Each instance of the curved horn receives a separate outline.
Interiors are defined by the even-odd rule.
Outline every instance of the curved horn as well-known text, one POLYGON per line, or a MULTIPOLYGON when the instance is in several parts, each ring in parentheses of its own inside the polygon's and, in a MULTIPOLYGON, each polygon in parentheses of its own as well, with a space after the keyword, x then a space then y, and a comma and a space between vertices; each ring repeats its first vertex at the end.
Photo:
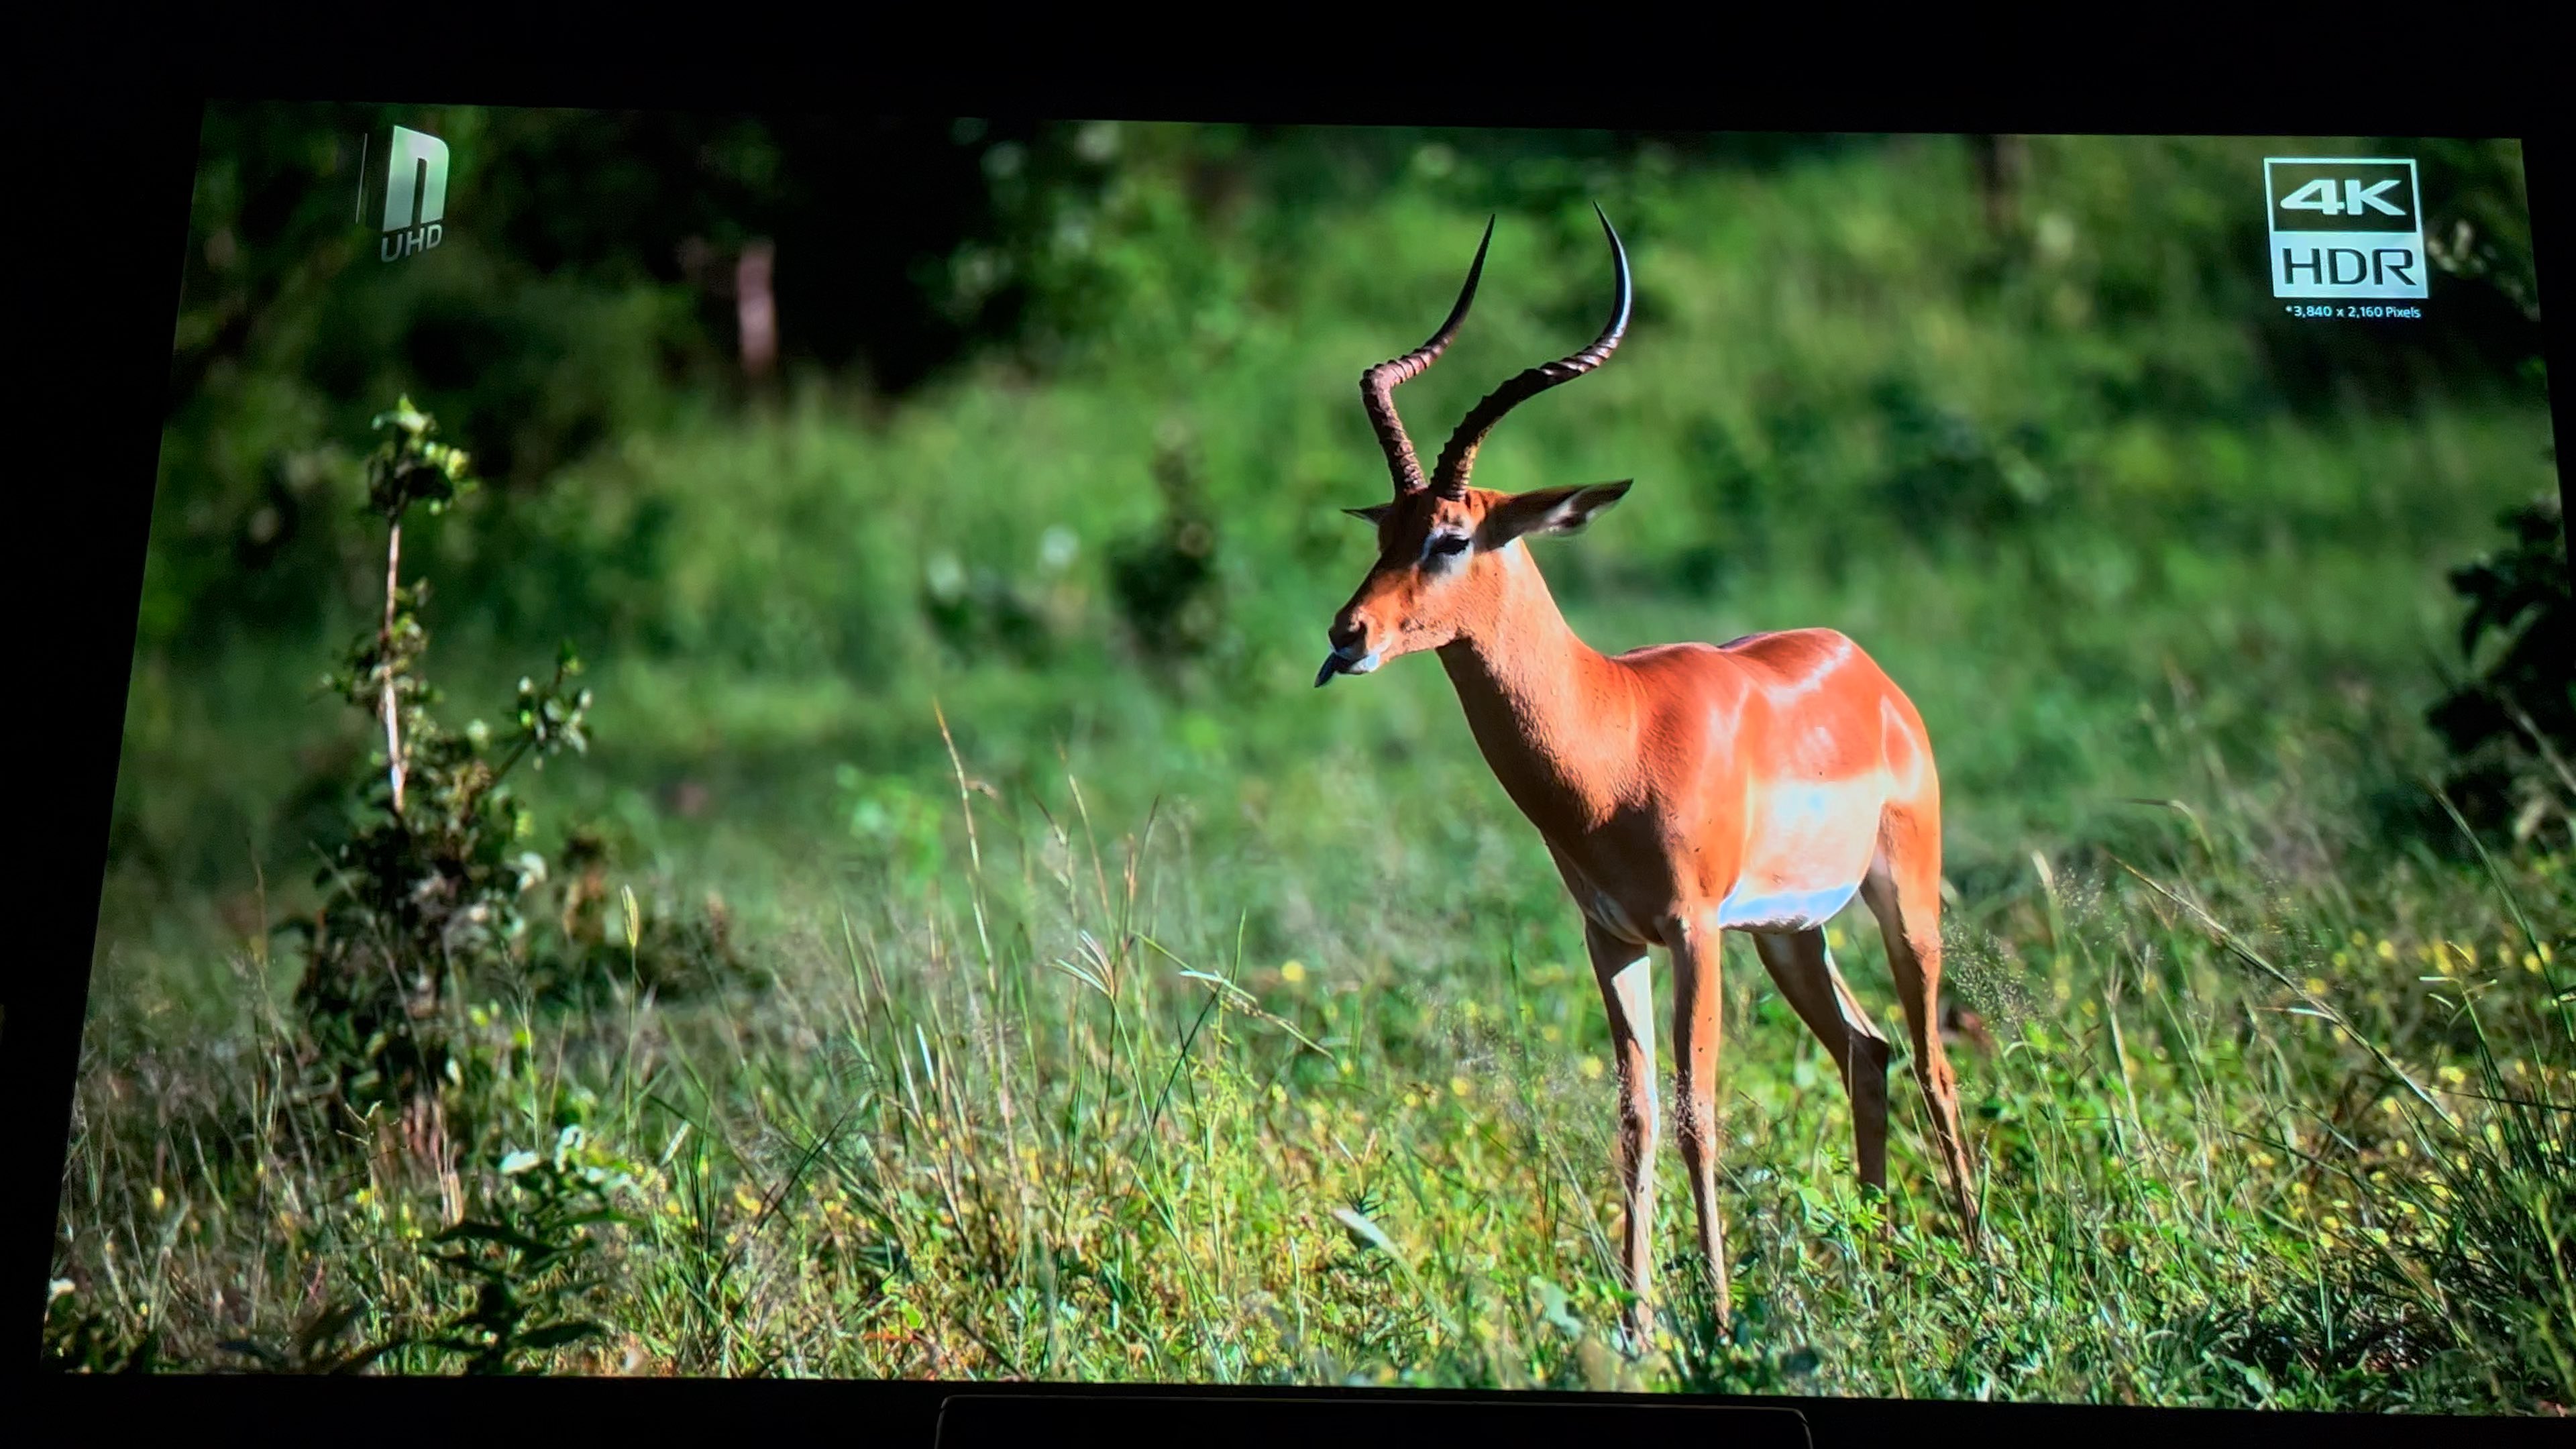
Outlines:
POLYGON ((1622 339, 1631 314, 1633 295, 1630 272, 1624 248, 1606 216, 1596 205, 1615 263, 1615 298, 1613 315, 1602 333, 1587 347, 1560 360, 1526 370, 1480 401, 1454 431, 1439 456, 1432 485, 1443 497, 1462 497, 1475 453, 1495 424, 1512 408, 1533 395, 1591 371, 1606 361, 1622 339))
POLYGON ((1427 487, 1419 461, 1390 396, 1394 387, 1424 372, 1453 340, 1473 300, 1494 228, 1491 218, 1453 310, 1432 337, 1413 351, 1365 370, 1361 380, 1362 399, 1372 426, 1388 458, 1398 498, 1427 487))

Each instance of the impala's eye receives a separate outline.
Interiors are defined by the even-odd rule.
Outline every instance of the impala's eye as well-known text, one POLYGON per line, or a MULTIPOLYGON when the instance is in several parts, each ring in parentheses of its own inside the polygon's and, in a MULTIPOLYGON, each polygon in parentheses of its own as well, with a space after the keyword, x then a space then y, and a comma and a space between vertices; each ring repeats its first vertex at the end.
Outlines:
POLYGON ((1454 556, 1463 552, 1470 546, 1471 538, 1462 534, 1439 534, 1432 537, 1427 544, 1427 555, 1435 557, 1454 556))

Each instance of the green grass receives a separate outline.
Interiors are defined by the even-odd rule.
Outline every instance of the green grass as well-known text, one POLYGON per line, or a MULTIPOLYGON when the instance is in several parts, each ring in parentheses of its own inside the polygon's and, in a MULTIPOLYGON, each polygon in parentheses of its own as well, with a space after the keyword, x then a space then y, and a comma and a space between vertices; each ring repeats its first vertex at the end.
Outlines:
MULTIPOLYGON (((2206 848, 2173 831, 2190 898, 2279 969, 2279 979, 2221 948, 2199 919, 2133 879, 2025 881, 1952 914, 1952 977, 1992 1024, 1997 1051, 1961 1050, 1991 1255, 1971 1256, 1941 1219, 1919 1101, 1902 1085, 1889 1201, 1861 1200, 1848 1171, 1848 1118, 1830 1064, 1735 951, 1723 1159, 1743 1340, 1722 1342, 1678 1289, 1670 1343, 1632 1364, 1606 1348, 1616 1309, 1605 1031, 1572 924, 1512 821, 1462 819, 1472 852, 1392 847, 1313 918, 1300 959, 1238 954, 1239 901, 1282 889, 1257 859, 1210 860, 1174 825, 1134 834, 1086 816, 1069 781, 1012 813, 980 797, 971 851, 954 805, 942 864, 919 902, 782 884, 769 940, 789 977, 763 996, 550 1017, 492 1002, 474 1081, 428 1149, 455 1155, 450 1183, 385 1131, 266 1123, 290 1075, 279 1023, 252 1017, 225 1071, 175 1052, 92 1050, 68 1196, 88 1295, 162 1320, 166 1353, 243 1333, 277 1335, 321 1297, 354 1296, 382 1332, 445 1312, 454 1288, 421 1257, 421 1237, 503 1188, 500 1160, 578 1123, 635 1223, 601 1231, 608 1284, 587 1301, 614 1337, 557 1365, 613 1371, 1698 1388, 2315 1407, 2528 1408, 2567 1392, 2567 1280, 2491 1261, 2476 1280, 2498 1319, 2538 1325, 2502 1342, 2406 1298, 2411 1273, 2454 1293, 2440 1238, 2488 1203, 2484 1175, 2420 1176, 2425 1151, 2503 1154, 2446 996, 2472 992, 2497 1039, 2496 1081, 2549 1106, 2522 1168, 2565 1271, 2568 1042, 2549 1015, 2549 949, 2576 925, 2562 857, 2508 871, 2541 942, 2500 933, 2496 887, 2450 865, 2288 879, 2238 835, 2261 823, 2222 796, 2206 848), (2408 1078, 2466 1125, 2433 1123, 2408 1078)), ((1835 934, 1864 998, 1891 1007, 1875 943, 1844 925, 1835 934)), ((1680 1285, 1687 1226, 1667 1190, 1660 1236, 1680 1285)))
MULTIPOLYGON (((2518 381, 2381 400, 2291 397, 2224 278, 2232 143, 2044 145, 2029 202, 2044 244, 2000 269, 1947 144, 1825 149, 1763 168, 1645 163, 1603 181, 1641 277, 1637 328, 1613 366, 1514 415, 1479 465, 1489 487, 1638 477, 1622 510, 1540 558, 1579 633, 1603 649, 1823 623, 1860 639, 1922 708, 1944 775, 1948 994, 1985 1018, 1994 1046, 1953 1048, 1983 1178, 1988 1256, 1969 1255, 1940 1216, 1920 1101, 1899 1063, 1889 1199, 1859 1198, 1837 1077, 1741 948, 1729 948, 1723 1168, 1740 1322, 1722 1334, 1685 1290, 1688 1196, 1664 1175, 1667 1337, 1636 1362, 1617 1356, 1607 1033, 1570 904, 1424 659, 1322 692, 1307 688, 1325 624, 1365 567, 1365 531, 1336 512, 1385 488, 1350 383, 1433 321, 1485 215, 1480 194, 1411 177, 1356 197, 1259 199, 1222 224, 1195 215, 1147 135, 1083 244, 1111 306, 1040 367, 993 358, 892 409, 828 378, 733 414, 685 393, 533 492, 494 492, 405 536, 459 724, 572 634, 593 668, 595 753, 525 784, 550 832, 595 821, 656 919, 718 910, 775 984, 565 1013, 469 982, 476 1048, 439 1121, 346 1121, 306 1106, 287 999, 299 962, 269 953, 263 928, 300 911, 369 733, 309 690, 325 658, 364 621, 378 546, 321 528, 264 588, 314 594, 311 614, 185 624, 202 455, 173 445, 135 674, 59 1250, 65 1316, 202 1366, 240 1336, 275 1346, 337 1302, 365 1340, 427 1336, 471 1307, 472 1288, 427 1251, 451 1222, 524 1212, 531 1184, 594 1168, 627 1219, 594 1226, 594 1287, 530 1286, 608 1333, 527 1356, 559 1370, 1655 1388, 2529 1412, 2576 1397, 2568 1128, 2576 890, 2562 830, 2482 865, 2418 786, 2458 621, 2443 571, 2491 545, 2495 512, 2555 484, 2544 397, 2518 381), (1161 477, 1214 526, 1203 650, 1157 654, 1112 581, 1172 510, 1161 477), (2117 223, 2144 188, 2177 197, 2158 241, 2117 223)), ((1571 194, 1506 219, 1468 336, 1400 401, 1425 439, 1501 376, 1598 325, 1598 231, 1571 194)), ((304 361, 278 345, 197 401, 244 457, 304 361)), ((1903 1040, 1878 942, 1853 913, 1834 941, 1854 986, 1903 1040)), ((376 1367, 441 1371, 451 1358, 410 1345, 376 1367)))

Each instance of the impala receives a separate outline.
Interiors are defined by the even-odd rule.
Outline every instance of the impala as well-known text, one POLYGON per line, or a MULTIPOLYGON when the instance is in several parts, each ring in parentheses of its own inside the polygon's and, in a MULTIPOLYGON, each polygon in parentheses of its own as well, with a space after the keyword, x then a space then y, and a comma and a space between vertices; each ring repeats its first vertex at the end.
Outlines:
POLYGON ((1469 486, 1474 455, 1493 427, 1516 404, 1602 365, 1623 339, 1633 302, 1627 254, 1604 215, 1615 272, 1615 307, 1606 329, 1582 351, 1521 373, 1478 403, 1450 436, 1427 479, 1392 402, 1392 389, 1426 370, 1451 343, 1471 305, 1494 228, 1490 223, 1451 314, 1426 344, 1363 373, 1361 398, 1393 473, 1393 500, 1350 512, 1376 527, 1378 558, 1331 626, 1318 686, 1420 650, 1436 650, 1492 773, 1540 833, 1582 917, 1585 946, 1609 1017, 1620 1093, 1616 1158, 1625 1209, 1626 1332, 1640 1343, 1648 1322, 1657 1092, 1648 949, 1664 947, 1673 965, 1678 1142, 1694 1197, 1701 1255, 1722 1323, 1731 1310, 1715 1171, 1722 931, 1744 932, 1791 1007, 1837 1062, 1853 1111, 1856 1173, 1884 1190, 1889 1044, 1836 969, 1822 927, 1858 895, 1879 921, 1953 1206, 1973 1238, 1973 1189, 1937 1002, 1941 955, 1939 793, 1932 748, 1914 705, 1853 641, 1827 628, 1758 633, 1722 646, 1681 642, 1607 657, 1584 644, 1565 622, 1523 540, 1575 532, 1627 494, 1628 481, 1504 494, 1469 486))

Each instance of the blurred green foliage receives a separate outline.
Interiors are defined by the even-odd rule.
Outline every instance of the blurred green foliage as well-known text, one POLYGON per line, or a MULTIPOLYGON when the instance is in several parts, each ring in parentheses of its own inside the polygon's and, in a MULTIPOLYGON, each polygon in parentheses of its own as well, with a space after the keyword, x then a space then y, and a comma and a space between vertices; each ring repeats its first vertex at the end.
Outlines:
POLYGON ((371 545, 329 498, 365 400, 405 388, 471 438, 507 505, 415 526, 410 546, 440 581, 451 669, 495 689, 530 642, 579 635, 621 699, 621 752, 579 810, 650 850, 719 819, 829 828, 835 766, 934 779, 942 765, 921 725, 935 692, 1003 781, 1051 773, 1059 744, 1089 741, 1119 802, 1385 749, 1463 762, 1434 680, 1401 670, 1325 710, 1299 694, 1324 620, 1362 563, 1342 508, 1382 487, 1350 381, 1436 314, 1487 210, 1506 216, 1480 308, 1456 350, 1401 400, 1432 438, 1495 380, 1589 332, 1604 281, 1588 204, 1608 206, 1638 260, 1638 317, 1616 365, 1512 419, 1487 452, 1489 486, 1638 476, 1632 520, 1546 559, 1577 626, 1605 649, 1821 621, 1861 637, 1926 707, 1957 799, 1961 865, 2020 859, 2023 837, 2117 833, 2088 799, 2159 792, 2140 697, 2186 683, 2228 750, 2255 761, 2284 712, 2378 733, 2429 705, 2423 653, 2457 627, 2439 585, 2505 503, 2554 488, 2533 319, 2520 304, 2522 171, 2510 144, 2387 142, 2422 158, 2435 228, 2471 228, 2422 323, 2322 325, 2287 317, 2266 295, 2260 208, 2243 199, 2267 149, 2377 147, 2370 139, 1816 138, 1083 125, 773 123, 457 110, 429 118, 456 155, 447 244, 382 265, 351 222, 359 138, 391 113, 238 109, 210 116, 115 834, 118 867, 203 889, 326 840, 350 741, 287 703, 288 661, 364 615, 371 545), (736 368, 722 257, 755 237, 775 241, 783 375, 760 381, 736 368))

